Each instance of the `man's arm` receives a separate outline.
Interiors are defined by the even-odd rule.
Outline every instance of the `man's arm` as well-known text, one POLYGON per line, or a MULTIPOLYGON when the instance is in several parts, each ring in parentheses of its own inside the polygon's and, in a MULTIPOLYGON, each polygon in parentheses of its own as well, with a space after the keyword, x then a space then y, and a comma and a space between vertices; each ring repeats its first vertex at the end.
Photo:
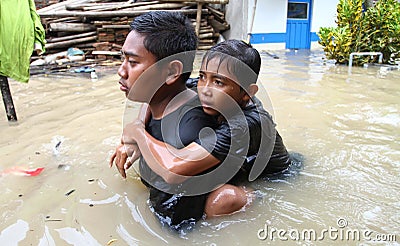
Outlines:
POLYGON ((196 175, 220 163, 220 161, 208 152, 208 151, 198 144, 194 142, 182 149, 178 149, 168 144, 158 140, 145 131, 143 122, 137 121, 126 126, 124 130, 124 139, 136 142, 142 155, 151 169, 159 175, 168 183, 180 183, 189 176, 196 175))

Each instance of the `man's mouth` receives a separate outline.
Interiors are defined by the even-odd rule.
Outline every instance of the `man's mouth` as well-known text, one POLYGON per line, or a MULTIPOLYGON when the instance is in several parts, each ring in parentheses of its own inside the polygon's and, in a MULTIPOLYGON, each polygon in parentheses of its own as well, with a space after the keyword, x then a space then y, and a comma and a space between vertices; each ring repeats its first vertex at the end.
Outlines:
POLYGON ((123 82, 119 81, 120 86, 121 84, 120 89, 122 91, 127 92, 130 90, 128 88, 123 82))

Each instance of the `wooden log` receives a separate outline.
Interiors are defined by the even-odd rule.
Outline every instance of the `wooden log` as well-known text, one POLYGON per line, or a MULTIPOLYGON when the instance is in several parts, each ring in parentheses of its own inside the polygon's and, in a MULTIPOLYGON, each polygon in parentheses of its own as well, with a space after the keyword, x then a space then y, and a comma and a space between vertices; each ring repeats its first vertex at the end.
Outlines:
POLYGON ((219 21, 212 19, 210 19, 209 22, 212 26, 216 32, 220 32, 223 31, 228 30, 230 29, 230 25, 226 23, 220 23, 219 21))
POLYGON ((0 75, 0 88, 2 95, 8 121, 12 122, 16 122, 17 121, 17 117, 14 105, 11 94, 7 77, 0 75))
MULTIPOLYGON (((146 13, 151 12, 151 10, 140 10, 138 11, 105 11, 101 12, 87 11, 83 12, 73 11, 61 11, 49 13, 44 13, 40 15, 43 18, 70 17, 92 17, 90 18, 97 17, 99 18, 104 17, 112 17, 129 16, 127 17, 137 16, 146 13)), ((170 12, 179 12, 187 15, 192 14, 196 14, 198 10, 194 9, 185 9, 181 10, 165 10, 163 11, 170 12)), ((208 10, 206 9, 202 9, 202 14, 208 14, 208 10)))
POLYGON ((65 17, 65 18, 49 19, 48 20, 44 19, 44 24, 56 23, 63 22, 75 22, 79 21, 80 18, 72 17, 65 17))
POLYGON ((202 7, 203 5, 202 3, 198 3, 197 6, 196 21, 196 28, 195 26, 196 35, 199 35, 199 33, 201 22, 202 7))
POLYGON ((214 46, 211 45, 202 45, 200 46, 199 44, 198 49, 199 50, 208 50, 214 46))
POLYGON ((92 36, 90 37, 80 38, 72 40, 65 41, 53 43, 47 44, 45 46, 46 49, 53 49, 57 48, 66 47, 81 43, 91 41, 96 40, 97 36, 92 36))
POLYGON ((115 51, 102 51, 98 50, 96 51, 92 51, 92 55, 109 55, 114 56, 121 55, 121 52, 115 51))
POLYGON ((222 12, 208 5, 206 5, 206 7, 212 14, 220 16, 221 18, 225 18, 225 14, 222 12))
POLYGON ((198 38, 200 39, 207 38, 211 38, 216 37, 216 38, 220 36, 220 35, 219 33, 215 33, 209 32, 211 33, 207 33, 199 34, 198 38))
POLYGON ((211 28, 213 27, 208 27, 210 28, 201 28, 199 32, 199 34, 204 33, 211 32, 215 31, 211 28))
POLYGON ((50 26, 50 31, 54 31, 77 32, 81 32, 92 31, 96 29, 92 24, 80 23, 51 23, 50 26))
POLYGON ((95 31, 93 32, 91 32, 79 34, 67 36, 56 38, 51 38, 46 40, 48 44, 49 43, 53 43, 63 41, 79 38, 90 36, 92 36, 96 34, 97 32, 95 31))
POLYGON ((69 4, 79 3, 81 4, 85 2, 89 2, 91 0, 69 0, 61 2, 49 6, 41 9, 37 10, 37 13, 40 15, 46 13, 48 13, 61 10, 65 10, 65 6, 69 4))

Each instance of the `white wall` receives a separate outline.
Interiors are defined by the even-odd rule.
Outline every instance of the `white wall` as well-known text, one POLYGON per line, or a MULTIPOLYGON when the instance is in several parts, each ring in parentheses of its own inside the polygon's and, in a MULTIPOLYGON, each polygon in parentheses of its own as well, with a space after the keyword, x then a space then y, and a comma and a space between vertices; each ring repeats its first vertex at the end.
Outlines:
MULTIPOLYGON (((287 0, 258 0, 255 15, 252 33, 285 33, 286 31, 287 4, 287 0)), ((248 14, 249 22, 250 27, 251 17, 253 12, 254 0, 248 0, 249 2, 248 14)))
POLYGON ((313 0, 313 10, 311 28, 311 32, 318 32, 320 27, 332 27, 337 26, 335 22, 337 13, 336 11, 339 0, 313 0))
MULTIPOLYGON (((286 33, 287 9, 287 0, 257 0, 257 4, 252 32, 253 33, 286 33)), ((224 33, 225 38, 245 39, 247 38, 247 34, 250 30, 253 10, 255 0, 230 0, 226 10, 226 18, 232 29, 224 33)), ((320 27, 328 27, 335 26, 336 14, 336 10, 339 0, 313 0, 312 20, 311 27, 311 32, 318 32, 320 27)))
POLYGON ((240 39, 245 40, 247 37, 248 29, 248 25, 250 17, 247 16, 248 12, 248 2, 253 0, 230 0, 226 7, 226 19, 230 26, 230 30, 223 33, 224 37, 227 39, 240 39))

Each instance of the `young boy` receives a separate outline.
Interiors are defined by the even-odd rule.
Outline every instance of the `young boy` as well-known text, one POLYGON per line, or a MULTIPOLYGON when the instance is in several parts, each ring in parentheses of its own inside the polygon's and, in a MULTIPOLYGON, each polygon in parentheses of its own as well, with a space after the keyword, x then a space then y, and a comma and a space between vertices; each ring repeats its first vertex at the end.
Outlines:
MULTIPOLYGON (((152 138, 145 130, 143 123, 139 121, 130 126, 130 130, 125 132, 125 138, 135 140, 143 156, 150 166, 159 167, 157 173, 169 184, 181 184, 180 190, 186 194, 205 194, 209 193, 204 210, 207 217, 229 214, 239 210, 249 202, 249 196, 245 189, 237 185, 250 173, 250 176, 257 176, 261 173, 266 174, 278 173, 287 169, 291 162, 287 151, 271 117, 262 107, 260 103, 254 96, 258 89, 256 82, 260 70, 261 60, 259 53, 249 45, 239 40, 228 40, 215 46, 205 54, 202 62, 198 84, 198 95, 205 113, 218 117, 220 124, 214 131, 203 132, 198 139, 184 148, 178 149, 152 138)), ((130 167, 130 161, 126 167, 130 167)))
MULTIPOLYGON (((196 93, 186 87, 185 82, 189 77, 194 58, 190 52, 194 54, 197 44, 197 38, 193 26, 187 17, 175 12, 155 11, 136 17, 131 25, 131 30, 126 39, 122 48, 123 62, 118 70, 120 88, 130 100, 148 103, 151 116, 146 128, 150 136, 167 143, 177 148, 182 148, 196 139, 200 130, 206 126, 214 126, 215 122, 213 118, 205 114, 200 106, 196 93), (161 128, 164 124, 168 127, 174 126, 174 129, 170 130, 168 135, 161 135, 161 128), (174 107, 167 108, 172 99, 176 98, 180 95, 179 100, 174 100, 174 107), (176 55, 185 52, 182 56, 176 55), (182 119, 181 123, 177 119, 182 119)), ((168 193, 162 189, 174 189, 147 164, 145 159, 141 158, 139 164, 142 181, 149 189, 149 201, 151 208, 162 220, 178 228, 182 221, 202 218, 206 196, 205 194, 193 197, 186 197, 168 193), (168 209, 164 209, 163 204, 167 201, 174 201, 168 209)), ((121 144, 111 158, 110 167, 114 162, 123 177, 126 175, 122 160, 136 151, 136 145, 124 142, 124 137, 121 144)))

